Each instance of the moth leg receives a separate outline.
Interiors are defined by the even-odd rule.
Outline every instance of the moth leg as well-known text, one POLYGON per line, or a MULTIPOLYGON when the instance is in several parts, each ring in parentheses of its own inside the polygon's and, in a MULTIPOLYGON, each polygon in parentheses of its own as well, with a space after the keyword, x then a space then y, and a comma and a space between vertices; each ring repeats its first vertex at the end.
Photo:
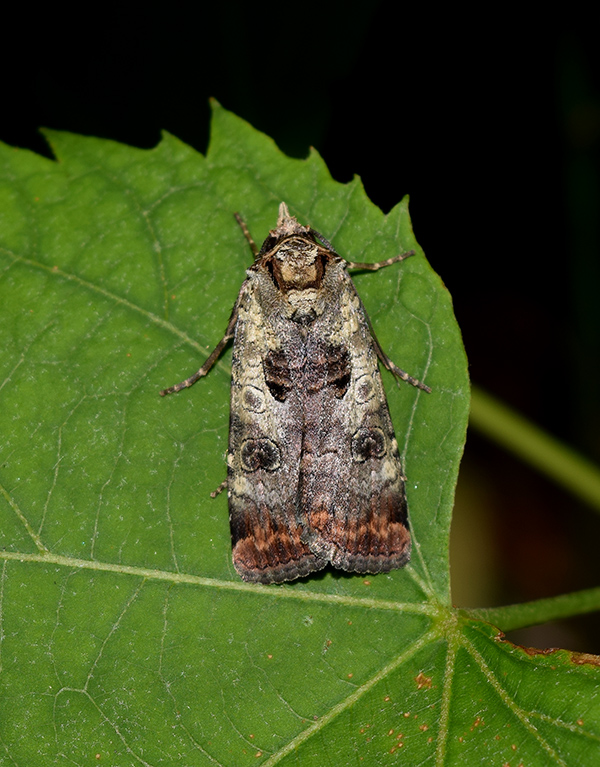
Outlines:
POLYGON ((165 396, 172 393, 176 393, 185 388, 189 388, 208 373, 217 360, 225 347, 233 337, 233 333, 226 333, 200 369, 190 377, 177 384, 160 391, 160 396, 165 396))
POLYGON ((397 366, 384 352, 376 336, 369 316, 363 308, 364 313, 368 323, 372 339, 374 343, 376 352, 379 359, 387 370, 391 372, 397 379, 400 379, 428 393, 431 393, 431 388, 408 374, 397 366))
POLYGON ((224 491, 227 486, 228 486, 228 482, 226 478, 215 490, 210 493, 211 498, 215 498, 224 491))
POLYGON ((249 244, 255 258, 259 254, 259 249, 253 239, 244 221, 239 214, 235 211, 234 216, 242 231, 249 244))
POLYGON ((371 271, 375 271, 401 261, 411 256, 415 255, 415 251, 411 250, 382 261, 373 263, 347 262, 347 269, 353 269, 371 271))
MULTIPOLYGON (((370 319, 365 311, 371 333, 375 346, 378 357, 386 369, 390 371, 397 379, 400 379, 430 394, 432 389, 408 374, 397 366, 384 352, 376 336, 370 319)), ((375 271, 415 255, 415 251, 412 250, 380 262, 370 263, 347 262, 347 268, 360 269, 370 271, 375 271)))
POLYGON ((234 336, 235 327, 238 317, 238 310, 239 302, 245 289, 242 286, 238 300, 235 305, 224 336, 207 359, 203 366, 193 375, 181 382, 177 384, 160 391, 160 396, 165 396, 169 394, 178 392, 185 388, 189 388, 208 373, 219 357, 228 343, 234 336))
POLYGON ((378 356, 385 368, 391 372, 397 379, 400 379, 428 393, 431 393, 431 388, 408 374, 397 366, 383 351, 376 337, 373 335, 377 353, 378 356))

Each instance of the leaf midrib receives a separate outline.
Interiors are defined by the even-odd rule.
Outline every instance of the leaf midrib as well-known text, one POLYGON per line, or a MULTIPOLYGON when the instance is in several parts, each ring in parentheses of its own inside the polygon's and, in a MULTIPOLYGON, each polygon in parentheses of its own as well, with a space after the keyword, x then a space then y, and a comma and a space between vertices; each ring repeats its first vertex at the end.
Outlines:
MULTIPOLYGON (((395 602, 390 600, 306 591, 301 591, 285 585, 276 587, 200 576, 184 573, 72 557, 51 553, 37 553, 6 551, 0 551, 0 560, 53 564, 69 568, 111 572, 132 575, 150 580, 158 580, 181 584, 191 584, 205 587, 259 594, 265 596, 325 603, 426 615, 435 619, 442 608, 431 602, 395 602)), ((409 567, 406 572, 412 575, 409 567)))

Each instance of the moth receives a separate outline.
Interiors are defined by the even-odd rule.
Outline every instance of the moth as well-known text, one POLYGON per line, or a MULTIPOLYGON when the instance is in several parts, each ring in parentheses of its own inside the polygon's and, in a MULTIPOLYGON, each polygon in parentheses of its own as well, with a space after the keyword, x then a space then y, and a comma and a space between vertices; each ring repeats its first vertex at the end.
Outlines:
POLYGON ((299 224, 282 201, 277 224, 258 250, 240 216, 235 215, 256 257, 242 285, 223 338, 198 371, 188 379, 160 392, 163 396, 191 386, 208 373, 228 343, 233 339, 227 487, 234 567, 245 582, 277 583, 296 579, 328 566, 355 573, 379 573, 402 567, 409 559, 411 546, 403 472, 377 360, 396 377, 430 393, 430 388, 401 370, 384 354, 347 269, 376 270, 414 255, 414 250, 371 265, 343 260, 327 239, 313 228, 299 224))

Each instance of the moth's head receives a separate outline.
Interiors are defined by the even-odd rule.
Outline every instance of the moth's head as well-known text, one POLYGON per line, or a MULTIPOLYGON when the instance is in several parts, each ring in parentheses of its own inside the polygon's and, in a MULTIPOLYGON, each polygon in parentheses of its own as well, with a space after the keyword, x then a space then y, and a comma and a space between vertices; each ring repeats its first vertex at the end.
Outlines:
POLYGON ((270 232, 257 256, 257 262, 270 271, 273 280, 279 289, 285 292, 289 290, 302 290, 306 288, 319 288, 328 262, 332 257, 339 258, 329 243, 317 232, 310 227, 299 224, 296 218, 290 215, 286 203, 282 202, 279 207, 278 226, 270 232))
POLYGON ((301 289, 311 287, 319 287, 323 272, 323 260, 321 256, 321 250, 313 240, 305 237, 297 237, 293 236, 283 241, 273 249, 270 260, 273 277, 281 290, 293 289, 301 289))
POLYGON ((265 239, 259 252, 256 257, 257 262, 265 256, 270 256, 281 242, 296 235, 301 238, 311 234, 312 231, 310 227, 299 224, 296 218, 290 215, 286 203, 282 202, 279 207, 279 213, 277 227, 269 231, 269 236, 265 239))

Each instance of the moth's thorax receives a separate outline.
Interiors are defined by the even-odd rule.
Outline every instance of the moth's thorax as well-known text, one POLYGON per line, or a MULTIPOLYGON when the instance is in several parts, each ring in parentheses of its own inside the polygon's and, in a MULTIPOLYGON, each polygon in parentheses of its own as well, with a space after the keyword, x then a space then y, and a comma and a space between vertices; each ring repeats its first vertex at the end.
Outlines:
POLYGON ((324 302, 319 300, 319 291, 315 288, 306 288, 299 290, 290 290, 286 295, 286 299, 290 309, 290 319, 302 325, 306 325, 311 323, 315 320, 317 316, 323 313, 324 306, 324 302))

